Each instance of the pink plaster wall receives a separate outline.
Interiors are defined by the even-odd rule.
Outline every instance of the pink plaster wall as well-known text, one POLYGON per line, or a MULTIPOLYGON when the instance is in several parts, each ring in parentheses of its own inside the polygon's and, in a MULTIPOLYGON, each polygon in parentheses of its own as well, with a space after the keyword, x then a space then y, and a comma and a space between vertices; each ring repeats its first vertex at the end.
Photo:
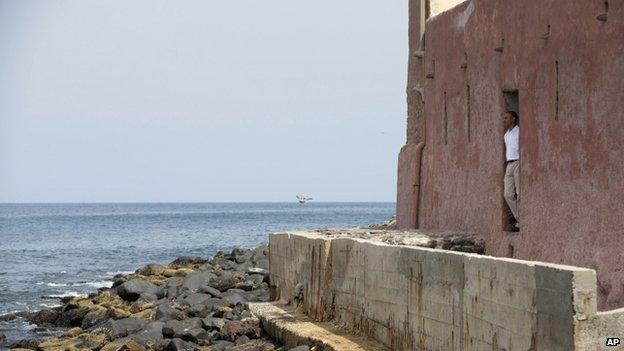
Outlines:
MULTIPOLYGON (((599 309, 624 307, 624 0, 610 0, 606 23, 595 18, 605 11, 604 0, 471 0, 428 20, 425 37, 425 54, 423 58, 410 56, 410 76, 430 75, 419 80, 425 86, 425 101, 419 133, 424 135, 415 142, 425 142, 422 159, 418 213, 410 213, 407 205, 396 211, 398 220, 416 215, 419 228, 473 232, 486 239, 488 254, 507 257, 512 244, 515 258, 570 264, 597 269, 599 282, 599 309), (506 209, 502 192, 504 165, 502 134, 503 94, 505 90, 519 90, 521 130, 521 203, 522 229, 519 235, 511 236, 503 232, 503 213, 506 209), (467 85, 470 85, 470 118, 467 111, 467 85), (549 39, 539 38, 551 25, 549 39), (503 52, 494 51, 504 39, 503 52)), ((403 159, 399 164, 399 174, 412 163, 403 159)), ((413 93, 408 85, 408 104, 414 104, 413 93)), ((409 193, 406 185, 399 184, 398 193, 409 193)))

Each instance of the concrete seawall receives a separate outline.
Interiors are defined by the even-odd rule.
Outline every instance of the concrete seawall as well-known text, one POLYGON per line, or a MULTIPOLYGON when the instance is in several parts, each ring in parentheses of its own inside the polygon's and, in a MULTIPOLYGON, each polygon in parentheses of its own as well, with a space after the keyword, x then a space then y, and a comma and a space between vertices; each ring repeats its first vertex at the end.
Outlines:
POLYGON ((270 234, 270 268, 273 293, 277 299, 294 302, 297 283, 303 285, 303 298, 299 308, 314 320, 325 321, 332 320, 347 329, 368 335, 394 350, 598 350, 605 347, 606 337, 624 337, 624 309, 597 313, 596 308, 596 273, 591 269, 462 253, 409 246, 398 246, 354 238, 329 238, 312 231, 270 234))

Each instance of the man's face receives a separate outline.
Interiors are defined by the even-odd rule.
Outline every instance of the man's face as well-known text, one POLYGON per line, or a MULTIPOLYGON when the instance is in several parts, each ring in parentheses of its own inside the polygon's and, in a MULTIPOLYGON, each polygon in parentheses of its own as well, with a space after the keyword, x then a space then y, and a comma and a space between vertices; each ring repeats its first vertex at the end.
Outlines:
POLYGON ((514 117, 508 113, 505 113, 503 117, 504 128, 507 130, 511 128, 514 124, 514 117))

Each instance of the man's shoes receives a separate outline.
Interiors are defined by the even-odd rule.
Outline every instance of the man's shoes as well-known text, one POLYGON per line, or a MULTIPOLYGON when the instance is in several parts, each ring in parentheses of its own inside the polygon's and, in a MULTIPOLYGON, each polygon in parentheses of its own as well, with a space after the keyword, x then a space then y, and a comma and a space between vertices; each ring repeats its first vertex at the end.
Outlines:
POLYGON ((515 224, 513 224, 509 226, 506 231, 509 232, 519 232, 520 230, 520 228, 515 224))

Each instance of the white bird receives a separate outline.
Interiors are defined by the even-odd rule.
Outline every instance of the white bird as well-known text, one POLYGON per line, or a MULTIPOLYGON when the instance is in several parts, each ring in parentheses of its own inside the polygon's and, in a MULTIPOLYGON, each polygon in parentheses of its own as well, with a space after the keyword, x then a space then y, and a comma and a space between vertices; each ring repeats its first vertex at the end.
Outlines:
POLYGON ((311 200, 313 198, 300 195, 296 195, 296 197, 299 203, 305 203, 311 200))

